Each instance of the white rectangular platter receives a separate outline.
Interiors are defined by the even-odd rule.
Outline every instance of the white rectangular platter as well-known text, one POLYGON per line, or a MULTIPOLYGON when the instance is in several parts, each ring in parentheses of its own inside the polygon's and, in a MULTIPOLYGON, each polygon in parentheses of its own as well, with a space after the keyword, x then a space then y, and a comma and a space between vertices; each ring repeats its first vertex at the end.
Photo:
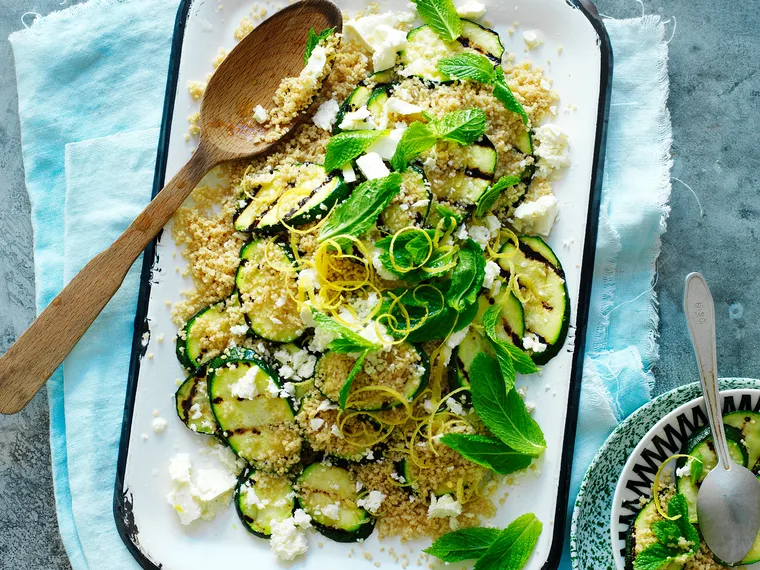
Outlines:
MULTIPOLYGON (((492 524, 503 527, 523 513, 534 512, 544 525, 541 537, 527 569, 556 568, 561 553, 580 384, 587 305, 590 295, 611 73, 611 53, 606 32, 594 9, 583 0, 485 0, 487 22, 500 33, 507 51, 544 67, 561 99, 555 122, 569 133, 572 165, 554 187, 561 213, 549 240, 563 262, 571 303, 570 334, 565 347, 543 370, 542 376, 518 380, 518 386, 527 387, 527 398, 536 405, 534 416, 546 435, 547 447, 535 470, 517 478, 515 486, 497 492, 497 498, 509 493, 492 524), (521 34, 535 29, 543 43, 528 52, 521 34)), ((268 570, 280 567, 265 540, 254 538, 242 527, 232 506, 210 521, 183 526, 165 498, 169 491, 168 458, 182 451, 204 462, 203 442, 183 425, 174 412, 175 381, 184 374, 175 357, 173 338, 176 332, 167 303, 180 301, 180 291, 191 289, 193 284, 180 275, 185 263, 171 236, 171 223, 146 254, 122 436, 114 504, 116 523, 127 546, 143 567, 188 570, 226 567, 255 561, 259 569, 268 570), (155 410, 170 423, 161 435, 150 430, 155 410), (146 347, 142 339, 145 332, 151 333, 146 347)), ((157 191, 190 158, 193 145, 185 140, 188 115, 198 110, 186 88, 188 81, 205 78, 220 47, 234 47, 233 31, 252 9, 254 0, 185 0, 179 6, 155 184, 157 191)), ((414 567, 419 552, 430 544, 429 538, 400 545, 398 539, 378 539, 376 533, 361 545, 346 545, 325 540, 322 548, 317 547, 318 536, 310 536, 310 551, 291 565, 298 568, 322 569, 350 563, 352 567, 374 570, 376 564, 396 566, 388 548, 407 553, 414 567), (349 560, 347 554, 351 547, 358 552, 349 560), (360 554, 371 553, 372 562, 360 554)), ((338 0, 339 6, 350 13, 367 7, 366 0, 338 0)), ((379 9, 407 10, 407 0, 385 0, 379 9)), ((278 6, 259 0, 271 15, 278 6)))

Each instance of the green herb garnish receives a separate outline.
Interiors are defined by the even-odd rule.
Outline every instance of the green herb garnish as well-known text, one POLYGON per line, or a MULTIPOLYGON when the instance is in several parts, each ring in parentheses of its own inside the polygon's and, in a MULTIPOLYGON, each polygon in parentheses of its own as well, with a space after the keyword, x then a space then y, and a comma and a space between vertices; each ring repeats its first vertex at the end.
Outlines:
POLYGON ((455 6, 452 0, 414 0, 418 11, 423 21, 443 40, 449 42, 455 41, 462 34, 462 23, 455 6))
POLYGON ((369 180, 357 186, 346 200, 334 208, 321 230, 318 241, 323 242, 330 239, 337 240, 342 246, 351 242, 341 236, 348 236, 357 237, 371 228, 380 214, 388 205, 392 199, 400 190, 402 178, 399 173, 393 173, 385 177, 369 180))
POLYGON ((411 229, 411 228, 394 235, 383 238, 374 244, 382 251, 380 255, 380 261, 387 270, 402 279, 411 283, 415 283, 441 275, 451 269, 457 254, 458 248, 452 247, 441 248, 436 246, 436 230, 411 229))
POLYGON ((437 539, 431 546, 423 551, 448 563, 481 558, 503 531, 498 529, 479 527, 472 527, 450 532, 437 539))
POLYGON ((313 28, 311 27, 307 40, 304 57, 304 64, 307 64, 310 57, 315 47, 322 41, 330 37, 334 32, 335 28, 326 29, 317 34, 313 28))
POLYGON ((487 337, 495 351, 505 380, 508 383, 513 380, 515 371, 522 374, 529 374, 537 372, 538 368, 527 353, 518 348, 509 340, 502 338, 498 333, 496 329, 501 320, 501 306, 497 303, 487 309, 483 316, 483 327, 487 337))
POLYGON ((439 140, 454 142, 464 145, 469 145, 481 138, 485 134, 486 126, 486 115, 481 109, 468 109, 446 113, 439 121, 430 116, 429 123, 413 122, 404 133, 398 144, 391 162, 392 167, 397 171, 402 172, 406 170, 407 165, 410 161, 424 152, 434 147, 439 140))
POLYGON ((684 496, 679 493, 671 498, 668 504, 668 516, 670 520, 657 521, 652 525, 652 529, 658 542, 651 545, 637 555, 634 564, 634 570, 658 570, 684 556, 692 556, 700 550, 700 539, 699 534, 694 525, 690 523, 688 505, 684 496))
POLYGON ((499 474, 509 474, 527 468, 531 463, 532 457, 514 450, 496 438, 473 434, 464 434, 451 433, 443 435, 440 442, 457 451, 465 458, 472 462, 487 468, 499 474))
POLYGON ((702 475, 704 466, 703 459, 701 453, 697 452, 690 461, 691 462, 690 471, 690 479, 692 484, 695 486, 700 479, 702 475))
POLYGON ((375 350, 379 350, 381 346, 364 338, 351 329, 345 326, 328 316, 318 311, 312 311, 312 317, 317 325, 323 329, 340 335, 341 339, 337 339, 331 342, 332 348, 328 345, 330 349, 337 348, 336 352, 346 353, 355 352, 360 352, 368 349, 375 350))
POLYGON ((471 393, 473 404, 478 415, 489 430, 513 450, 536 458, 545 449, 546 444, 542 430, 528 412, 522 399, 514 389, 510 389, 502 375, 498 361, 483 352, 476 356, 471 365, 471 393))
POLYGON ((452 273, 452 280, 447 296, 447 304, 457 312, 461 312, 468 306, 476 303, 485 275, 486 261, 481 247, 472 239, 468 239, 459 251, 458 262, 452 273))
POLYGON ((357 158, 369 148, 369 146, 379 138, 388 135, 390 131, 386 130, 362 130, 358 131, 345 131, 335 135, 327 142, 324 164, 325 171, 330 172, 357 158))
POLYGON ((482 194, 478 200, 475 211, 475 217, 482 217, 494 204, 503 190, 514 186, 521 182, 522 178, 519 176, 502 176, 497 182, 492 185, 482 194))
POLYGON ((364 350, 359 357, 352 368, 348 376, 339 393, 339 403, 341 410, 344 410, 346 405, 352 384, 356 376, 362 369, 363 363, 370 350, 364 350))

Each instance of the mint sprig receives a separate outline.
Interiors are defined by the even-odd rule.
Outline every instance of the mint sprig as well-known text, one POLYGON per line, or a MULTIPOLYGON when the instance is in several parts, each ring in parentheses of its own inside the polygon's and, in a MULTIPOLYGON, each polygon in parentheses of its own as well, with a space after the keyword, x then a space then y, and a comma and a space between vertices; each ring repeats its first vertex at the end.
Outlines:
POLYGON ((475 527, 450 532, 437 539, 425 552, 449 563, 477 559, 474 570, 519 570, 523 568, 535 548, 542 531, 542 524, 532 512, 516 518, 506 529, 501 530, 475 527))
POLYGON ((461 20, 456 10, 453 0, 414 0, 419 14, 423 21, 442 39, 447 42, 453 42, 462 34, 462 25, 461 20))
POLYGON ((694 556, 700 549, 700 540, 699 533, 689 519, 689 511, 688 504, 684 496, 680 492, 671 498, 668 504, 668 517, 673 520, 657 521, 651 526, 657 541, 642 551, 634 560, 634 570, 658 570, 677 560, 683 560, 684 556, 689 557, 694 556))
POLYGON ((538 368, 527 353, 518 348, 497 331, 497 327, 501 321, 501 305, 497 303, 490 307, 483 315, 483 327, 487 337, 497 353, 497 357, 502 368, 502 372, 504 375, 504 366, 502 366, 502 361, 501 354, 507 355, 511 362, 508 367, 517 372, 523 374, 529 374, 537 372, 538 368))
POLYGON ((361 130, 359 131, 344 131, 330 138, 326 146, 326 154, 324 162, 324 168, 328 173, 343 166, 358 157, 365 152, 374 141, 381 137, 388 135, 390 131, 386 130, 361 130))
POLYGON ((471 365, 471 394, 475 411, 489 430, 503 442, 514 450, 536 458, 547 447, 541 428, 530 415, 522 399, 514 389, 508 389, 497 361, 483 352, 476 356, 471 365))
POLYGON ((449 270, 449 266, 457 253, 457 248, 441 249, 435 247, 436 230, 426 230, 408 229, 394 236, 388 236, 377 241, 374 245, 381 250, 380 261, 384 268, 399 278, 411 283, 415 283, 439 276, 449 270), (393 244, 393 251, 391 254, 391 244, 393 244))
POLYGON ((474 564, 474 570, 519 570, 525 566, 537 543, 542 530, 542 524, 533 513, 529 513, 519 517, 506 528, 481 558, 474 564))
POLYGON ((468 239, 460 249, 457 264, 452 273, 452 280, 447 296, 447 304, 457 312, 461 312, 468 306, 476 303, 485 275, 485 269, 486 261, 481 247, 473 239, 468 239))
POLYGON ((502 176, 499 180, 488 188, 480 197, 477 202, 475 213, 475 217, 482 217, 485 213, 489 211, 500 195, 505 189, 512 187, 518 184, 523 179, 519 176, 502 176))
POLYGON ((458 452, 466 459, 500 474, 510 474, 526 468, 531 464, 532 460, 531 456, 515 451, 501 441, 495 438, 474 434, 464 434, 450 433, 444 435, 439 441, 458 452))
POLYGON ((312 54, 315 47, 322 41, 330 37, 334 32, 335 28, 326 29, 317 34, 313 28, 311 28, 307 40, 304 57, 304 64, 307 64, 309 59, 312 54))
POLYGON ((321 312, 312 310, 312 317, 318 326, 323 329, 337 334, 342 338, 333 340, 331 344, 339 340, 343 341, 333 345, 337 348, 336 352, 346 353, 349 352, 359 352, 366 349, 379 350, 381 346, 364 338, 354 331, 321 312), (349 342, 353 348, 358 348, 358 350, 346 350, 349 342))
POLYGON ((438 70, 446 76, 453 79, 463 80, 467 79, 481 83, 488 84, 492 83, 496 78, 496 74, 493 62, 483 55, 471 52, 467 52, 440 59, 437 66, 438 70))
POLYGON ((702 475, 704 466, 703 458, 700 452, 697 452, 690 461, 691 462, 690 469, 690 479, 693 485, 696 485, 700 479, 702 475))
POLYGON ((485 113, 479 109, 468 109, 447 113, 439 120, 429 116, 429 123, 414 122, 404 132, 398 144, 390 165, 398 172, 404 172, 409 162, 424 152, 434 147, 439 140, 443 140, 464 145, 469 145, 481 138, 485 133, 487 122, 485 113))
POLYGON ((318 241, 323 242, 329 239, 335 239, 343 247, 350 242, 341 236, 359 236, 371 228, 382 211, 386 208, 393 198, 400 190, 402 179, 401 174, 393 173, 385 177, 369 180, 357 186, 346 200, 334 208, 321 230, 318 241))

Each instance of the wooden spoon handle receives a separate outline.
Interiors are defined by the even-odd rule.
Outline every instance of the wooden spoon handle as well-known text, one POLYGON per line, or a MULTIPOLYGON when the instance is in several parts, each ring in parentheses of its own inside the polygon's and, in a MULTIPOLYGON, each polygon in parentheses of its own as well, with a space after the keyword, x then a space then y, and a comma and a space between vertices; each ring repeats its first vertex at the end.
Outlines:
POLYGON ((213 156, 202 143, 192 158, 159 193, 111 246, 91 260, 64 288, 0 359, 0 413, 11 414, 23 409, 70 352, 119 288, 133 263, 144 249, 164 226, 201 179, 215 164, 213 156))

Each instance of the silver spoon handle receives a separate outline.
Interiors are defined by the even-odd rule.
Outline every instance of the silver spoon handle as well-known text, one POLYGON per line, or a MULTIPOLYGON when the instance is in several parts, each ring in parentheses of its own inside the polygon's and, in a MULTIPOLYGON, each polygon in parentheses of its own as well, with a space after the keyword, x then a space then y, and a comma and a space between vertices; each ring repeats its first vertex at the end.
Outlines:
POLYGON ((729 455, 722 415, 718 381, 714 308, 712 296, 704 277, 699 273, 691 273, 686 277, 684 299, 684 309, 700 373, 701 386, 706 405, 707 413, 719 462, 726 470, 732 465, 729 455))

